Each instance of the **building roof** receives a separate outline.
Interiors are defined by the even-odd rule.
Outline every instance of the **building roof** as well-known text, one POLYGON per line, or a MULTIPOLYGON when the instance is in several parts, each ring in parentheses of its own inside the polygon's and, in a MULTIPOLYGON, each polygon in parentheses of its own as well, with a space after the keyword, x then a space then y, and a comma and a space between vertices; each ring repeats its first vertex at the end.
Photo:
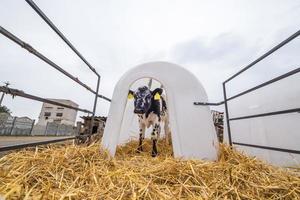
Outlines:
POLYGON ((25 119, 33 121, 34 120, 26 116, 22 116, 24 117, 17 117, 20 119, 25 119))
POLYGON ((50 100, 62 103, 63 102, 68 102, 76 106, 76 107, 80 106, 78 104, 71 100, 67 99, 58 99, 48 98, 46 99, 50 100))
MULTIPOLYGON (((104 121, 106 121, 107 117, 101 116, 95 116, 94 120, 98 120, 99 122, 99 120, 104 121)), ((91 120, 91 116, 81 116, 79 117, 85 120, 91 120)))

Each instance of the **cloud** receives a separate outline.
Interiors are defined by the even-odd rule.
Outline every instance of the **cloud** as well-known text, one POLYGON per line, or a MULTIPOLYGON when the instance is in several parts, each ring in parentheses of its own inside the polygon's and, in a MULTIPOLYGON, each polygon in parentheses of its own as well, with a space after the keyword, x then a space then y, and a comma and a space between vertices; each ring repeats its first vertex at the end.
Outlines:
MULTIPOLYGON (((111 98, 116 83, 125 72, 136 65, 147 62, 160 60, 176 63, 191 71, 204 85, 211 101, 217 101, 222 99, 222 81, 252 61, 267 50, 299 28, 299 4, 294 1, 277 2, 271 1, 255 1, 243 2, 230 1, 222 2, 190 0, 184 1, 171 0, 167 1, 154 0, 146 3, 137 1, 103 1, 99 0, 79 1, 36 1, 37 4, 102 76, 99 92, 111 98)), ((76 102, 83 108, 91 109, 93 104, 94 96, 24 50, 17 46, 6 38, 0 35, 0 81, 12 81, 12 86, 38 96, 57 98, 67 98, 76 102)), ((24 1, 2 0, 0 4, 0 24, 7 29, 33 46, 56 63, 91 87, 95 88, 96 78, 85 65, 62 41, 24 1)), ((247 85, 272 77, 275 71, 281 67, 280 72, 288 70, 287 66, 299 63, 297 59, 299 50, 296 44, 291 46, 271 59, 261 63, 253 71, 249 70, 247 74, 248 79, 241 79, 236 88, 242 88, 247 85)), ((41 105, 30 100, 22 101, 5 98, 4 103, 9 106, 15 115, 36 117, 41 105)), ((111 104, 99 99, 97 115, 106 115, 111 104)))
POLYGON ((254 47, 250 47, 237 35, 230 33, 225 33, 211 39, 200 38, 202 37, 192 39, 188 41, 178 44, 171 50, 171 57, 175 59, 177 62, 182 63, 190 64, 199 63, 212 63, 218 60, 226 61, 233 60, 237 63, 241 60, 244 60, 245 54, 251 55, 255 50, 255 49, 259 48, 258 46, 254 47))
MULTIPOLYGON (((292 34, 295 28, 286 27, 279 30, 267 44, 265 40, 258 39, 256 43, 249 43, 248 38, 243 38, 236 34, 232 33, 224 33, 210 39, 199 37, 177 44, 171 49, 170 54, 171 59, 180 64, 189 68, 199 79, 203 84, 207 91, 210 101, 219 101, 223 99, 222 82, 245 67, 256 59, 292 34)), ((227 84, 228 92, 228 96, 231 96, 245 90, 299 67, 300 59, 298 55, 300 51, 300 38, 296 38, 295 40, 260 62, 227 84)))

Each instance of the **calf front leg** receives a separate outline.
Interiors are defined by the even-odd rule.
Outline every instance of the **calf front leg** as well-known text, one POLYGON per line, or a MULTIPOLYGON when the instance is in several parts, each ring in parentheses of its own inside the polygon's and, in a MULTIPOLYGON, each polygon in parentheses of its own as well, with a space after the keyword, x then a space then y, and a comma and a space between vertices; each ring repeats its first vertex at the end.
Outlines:
POLYGON ((143 143, 143 142, 145 135, 145 125, 140 123, 139 136, 139 145, 137 149, 138 154, 139 153, 143 151, 143 145, 142 147, 143 143))
POLYGON ((152 143, 153 143, 152 150, 152 157, 156 157, 158 153, 157 148, 158 133, 160 129, 160 125, 161 124, 157 123, 153 125, 155 126, 154 127, 151 135, 152 143))

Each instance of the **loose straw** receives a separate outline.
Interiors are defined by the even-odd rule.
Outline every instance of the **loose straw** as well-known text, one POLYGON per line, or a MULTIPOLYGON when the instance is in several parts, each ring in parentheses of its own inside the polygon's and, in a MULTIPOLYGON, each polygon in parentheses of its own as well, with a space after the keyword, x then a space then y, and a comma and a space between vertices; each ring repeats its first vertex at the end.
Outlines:
POLYGON ((146 139, 143 153, 136 153, 137 142, 133 141, 123 146, 118 147, 115 158, 110 158, 105 152, 101 151, 99 143, 88 146, 77 146, 72 144, 58 145, 52 145, 10 153, 0 159, 0 198, 11 199, 154 199, 261 199, 300 199, 300 170, 275 167, 267 164, 254 157, 248 157, 236 150, 220 144, 220 151, 219 160, 214 162, 195 160, 181 160, 172 158, 172 147, 167 145, 163 141, 159 141, 159 157, 151 158, 151 141, 146 139))

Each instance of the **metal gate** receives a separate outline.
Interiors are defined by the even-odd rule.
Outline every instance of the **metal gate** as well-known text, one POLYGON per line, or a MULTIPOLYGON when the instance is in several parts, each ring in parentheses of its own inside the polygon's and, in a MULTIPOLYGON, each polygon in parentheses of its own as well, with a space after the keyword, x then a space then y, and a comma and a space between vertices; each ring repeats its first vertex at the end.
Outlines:
MULTIPOLYGON (((92 125, 94 121, 95 111, 96 111, 97 103, 98 98, 101 98, 105 100, 110 102, 111 100, 104 96, 99 94, 99 88, 101 76, 97 72, 83 56, 79 52, 70 42, 58 29, 51 21, 32 0, 25 0, 34 10, 51 28, 74 52, 88 67, 97 77, 97 85, 95 90, 92 89, 87 85, 79 80, 79 79, 68 72, 51 60, 37 50, 29 44, 19 38, 1 26, 0 27, 0 33, 9 39, 28 51, 32 54, 40 59, 52 67, 89 91, 95 95, 93 107, 92 112, 86 109, 78 108, 61 103, 55 101, 40 97, 25 93, 24 91, 3 86, 0 87, 0 92, 2 92, 14 96, 18 96, 38 101, 52 104, 83 112, 92 114, 91 125, 89 134, 92 135, 92 125)), ((9 149, 15 149, 25 147, 20 145, 18 146, 10 147, 9 149)), ((42 143, 31 143, 31 147, 42 143)), ((52 140, 47 143, 55 142, 57 140, 52 140)), ((8 150, 5 148, 0 148, 0 150, 8 150)), ((58 141, 67 140, 65 139, 59 139, 58 141)), ((69 139, 75 139, 75 137, 70 137, 69 139)))
POLYGON ((254 144, 243 143, 232 141, 231 122, 234 121, 267 116, 278 115, 291 113, 300 112, 300 108, 296 108, 283 110, 279 110, 271 112, 261 113, 250 115, 235 117, 230 117, 229 112, 228 102, 232 100, 259 89, 284 79, 293 75, 300 72, 300 67, 272 79, 263 83, 241 92, 231 97, 227 97, 227 91, 226 84, 228 83, 238 76, 258 63, 270 55, 296 38, 300 36, 300 30, 299 30, 267 52, 251 63, 238 72, 233 75, 229 78, 223 82, 223 91, 224 101, 216 103, 198 102, 194 102, 194 105, 206 106, 207 105, 214 106, 218 106, 224 104, 225 106, 226 123, 227 127, 229 144, 232 146, 233 145, 245 146, 253 148, 257 148, 276 151, 289 153, 300 154, 300 150, 279 148, 270 146, 265 146, 254 144))

